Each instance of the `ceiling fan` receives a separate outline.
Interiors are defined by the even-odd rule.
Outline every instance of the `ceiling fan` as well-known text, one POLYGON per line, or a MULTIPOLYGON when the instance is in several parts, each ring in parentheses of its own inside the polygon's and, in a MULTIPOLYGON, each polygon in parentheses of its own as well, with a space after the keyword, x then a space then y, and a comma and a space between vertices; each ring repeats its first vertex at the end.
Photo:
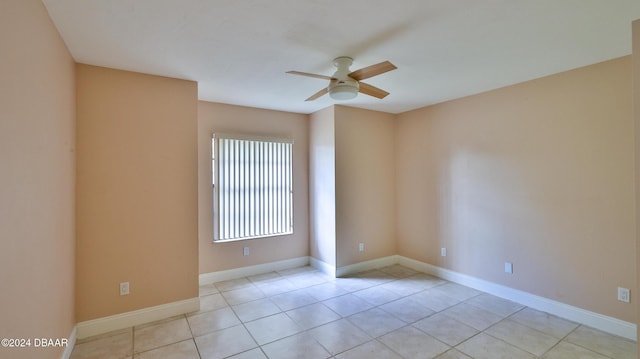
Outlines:
POLYGON ((360 81, 393 70, 398 68, 390 62, 386 61, 357 70, 350 72, 349 68, 353 61, 352 57, 337 57, 333 62, 337 69, 333 76, 328 76, 297 71, 289 71, 286 73, 328 80, 330 81, 328 87, 324 88, 308 98, 304 101, 312 101, 328 93, 333 99, 340 100, 348 100, 356 97, 358 92, 363 93, 381 99, 389 95, 389 93, 374 86, 373 86, 360 81))

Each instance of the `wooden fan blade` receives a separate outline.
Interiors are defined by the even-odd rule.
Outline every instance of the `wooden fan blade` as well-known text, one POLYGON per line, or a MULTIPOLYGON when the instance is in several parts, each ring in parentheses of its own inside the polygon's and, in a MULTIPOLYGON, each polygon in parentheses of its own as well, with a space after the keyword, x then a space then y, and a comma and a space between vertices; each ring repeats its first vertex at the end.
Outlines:
POLYGON ((358 81, 362 80, 384 73, 398 68, 389 61, 385 61, 380 63, 363 68, 352 72, 348 74, 348 76, 358 81))
POLYGON ((334 78, 333 77, 322 75, 310 73, 303 72, 297 71, 288 71, 285 73, 297 75, 310 77, 328 80, 332 80, 334 78))
POLYGON ((359 82, 359 92, 375 97, 381 99, 389 95, 389 93, 381 89, 371 85, 361 82, 359 82))
POLYGON ((312 101, 328 93, 328 88, 323 88, 323 89, 319 91, 305 100, 306 101, 312 101))

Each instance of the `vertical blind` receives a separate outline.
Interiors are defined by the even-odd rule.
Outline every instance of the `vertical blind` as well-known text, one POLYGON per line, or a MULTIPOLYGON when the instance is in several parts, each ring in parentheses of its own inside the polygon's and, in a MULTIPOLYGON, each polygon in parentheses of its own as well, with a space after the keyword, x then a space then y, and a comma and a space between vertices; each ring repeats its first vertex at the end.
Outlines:
POLYGON ((215 134, 212 141, 213 157, 214 229, 214 240, 236 240, 288 234, 293 233, 292 139, 264 139, 252 137, 215 134))

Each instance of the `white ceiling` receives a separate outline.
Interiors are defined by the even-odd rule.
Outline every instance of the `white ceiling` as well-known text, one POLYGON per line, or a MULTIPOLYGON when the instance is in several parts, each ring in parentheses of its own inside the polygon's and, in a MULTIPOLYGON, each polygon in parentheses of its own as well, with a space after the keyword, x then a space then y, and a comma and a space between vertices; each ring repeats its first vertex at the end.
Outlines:
POLYGON ((338 56, 354 57, 353 70, 387 60, 395 64, 398 69, 367 80, 370 84, 389 91, 390 95, 381 100, 363 95, 342 104, 392 113, 398 113, 630 54, 631 50, 631 21, 640 18, 640 0, 264 0, 42 0, 76 62, 198 81, 200 100, 303 113, 311 113, 335 103, 327 96, 312 102, 303 101, 328 84, 325 80, 289 75, 285 71, 294 70, 330 75, 335 71, 331 60, 338 56))

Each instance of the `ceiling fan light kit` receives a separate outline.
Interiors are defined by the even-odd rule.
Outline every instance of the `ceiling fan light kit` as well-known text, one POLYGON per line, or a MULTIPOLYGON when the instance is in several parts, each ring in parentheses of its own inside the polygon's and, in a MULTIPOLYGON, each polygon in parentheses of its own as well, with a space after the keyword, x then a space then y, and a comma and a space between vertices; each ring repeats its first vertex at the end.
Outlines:
POLYGON ((349 57, 337 57, 333 62, 337 69, 333 75, 328 88, 329 94, 332 99, 339 100, 347 100, 355 98, 357 95, 359 88, 358 82, 350 77, 349 76, 349 68, 354 60, 349 57))
POLYGON ((315 78, 326 79, 330 81, 328 87, 322 89, 315 94, 306 99, 306 101, 312 101, 328 93, 332 99, 339 100, 347 100, 355 98, 359 92, 381 99, 387 96, 390 93, 360 81, 398 68, 388 61, 366 67, 356 71, 350 72, 349 68, 353 62, 352 58, 343 56, 336 58, 333 62, 337 69, 335 73, 330 77, 328 76, 315 74, 296 71, 288 71, 287 73, 315 78))

